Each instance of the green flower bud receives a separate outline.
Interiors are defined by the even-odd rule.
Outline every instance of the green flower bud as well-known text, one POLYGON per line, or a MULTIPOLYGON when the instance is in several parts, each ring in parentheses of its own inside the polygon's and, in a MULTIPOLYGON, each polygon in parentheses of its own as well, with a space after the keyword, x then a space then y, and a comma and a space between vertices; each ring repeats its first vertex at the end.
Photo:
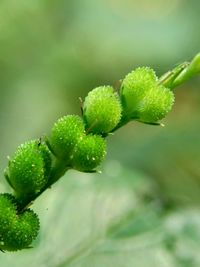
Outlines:
POLYGON ((4 247, 0 247, 4 250, 14 251, 19 250, 26 248, 28 248, 36 237, 37 237, 39 229, 39 221, 38 217, 32 210, 28 209, 29 210, 25 210, 22 214, 18 215, 16 219, 13 223, 13 228, 12 226, 6 234, 5 232, 4 241, 4 247))
POLYGON ((83 121, 79 116, 73 115, 69 115, 61 118, 55 123, 52 129, 51 134, 51 145, 52 149, 56 155, 58 157, 66 161, 66 162, 69 160, 71 153, 75 146, 83 136, 84 134, 84 125, 83 121))
POLYGON ((50 152, 45 144, 38 144, 38 141, 33 140, 33 141, 28 142, 19 146, 12 160, 10 161, 8 169, 8 176, 9 182, 15 190, 17 196, 27 196, 30 194, 34 194, 39 192, 46 184, 48 180, 48 176, 51 168, 51 156, 50 152))
POLYGON ((138 109, 140 106, 143 99, 148 91, 153 87, 154 87, 156 82, 157 82, 157 78, 154 71, 151 69, 147 67, 141 67, 136 69, 127 75, 124 79, 121 86, 121 97, 123 109, 123 116, 127 118, 137 118, 138 116, 138 109))
POLYGON ((148 91, 140 105, 139 110, 139 120, 143 122, 147 122, 151 123, 156 122, 164 118, 166 115, 171 109, 173 105, 174 101, 174 94, 167 88, 163 86, 155 86, 149 91, 148 91))
POLYGON ((124 114, 122 115, 128 120, 137 119, 143 122, 154 123, 161 119, 165 117, 170 110, 174 102, 174 96, 172 92, 167 88, 161 85, 158 85, 158 80, 155 73, 152 69, 145 67, 141 67, 143 68, 138 68, 127 75, 123 81, 121 89, 121 96, 124 114))
POLYGON ((17 214, 17 203, 15 199, 12 195, 8 194, 0 194, 0 249, 3 250, 14 251, 23 249, 28 247, 37 236, 39 228, 39 221, 37 215, 33 211, 29 209, 20 214, 17 214))
POLYGON ((90 131, 91 132, 99 134, 111 132, 117 125, 120 121, 121 117, 121 104, 117 93, 115 93, 113 88, 110 86, 102 86, 92 90, 85 99, 84 106, 84 116, 86 123, 87 127, 90 131))
POLYGON ((16 214, 16 201, 14 197, 10 194, 4 193, 6 194, 0 194, 0 240, 1 242, 1 237, 4 231, 7 231, 11 227, 13 219, 14 220, 15 220, 16 214))
POLYGON ((106 145, 105 140, 101 137, 97 135, 87 135, 79 142, 75 148, 71 158, 72 158, 72 165, 74 169, 81 171, 91 171, 99 165, 103 160, 105 156, 106 152, 106 145))

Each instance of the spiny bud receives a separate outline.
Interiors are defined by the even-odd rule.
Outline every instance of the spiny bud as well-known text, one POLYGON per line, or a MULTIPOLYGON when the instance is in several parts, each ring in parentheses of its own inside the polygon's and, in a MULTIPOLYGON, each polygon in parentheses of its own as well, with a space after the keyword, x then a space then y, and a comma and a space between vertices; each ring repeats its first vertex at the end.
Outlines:
POLYGON ((15 221, 10 229, 6 234, 5 232, 4 243, 4 247, 2 247, 3 250, 7 250, 14 251, 23 249, 29 247, 33 241, 37 237, 39 229, 39 221, 38 217, 32 210, 28 209, 23 212, 23 213, 18 215, 15 221))
POLYGON ((24 211, 23 213, 17 214, 17 203, 15 199, 12 195, 8 194, 0 194, 0 249, 3 250, 14 251, 23 249, 28 247, 37 236, 39 228, 39 221, 37 215, 33 211, 29 209, 24 211))
POLYGON ((51 139, 50 143, 53 150, 57 157, 61 158, 67 162, 74 147, 77 144, 84 134, 84 125, 83 121, 79 116, 73 115, 69 115, 61 118, 55 123, 52 129, 51 134, 51 139))
POLYGON ((106 145, 105 140, 101 137, 97 135, 87 135, 77 144, 72 155, 72 165, 74 169, 81 171, 91 171, 99 165, 103 160, 105 156, 106 152, 106 145))
POLYGON ((151 69, 147 67, 141 67, 136 69, 127 75, 124 79, 121 86, 121 97, 123 109, 124 114, 123 115, 131 119, 133 117, 137 117, 138 113, 138 109, 141 104, 141 102, 145 96, 148 91, 152 88, 152 85, 154 87, 157 80, 157 78, 154 71, 151 69))
POLYGON ((51 168, 51 157, 50 152, 45 144, 40 144, 35 140, 28 142, 19 146, 13 158, 9 163, 8 172, 8 178, 10 183, 15 191, 17 196, 24 196, 37 193, 44 187, 48 180, 48 176, 51 168))
POLYGON ((143 68, 138 68, 127 75, 123 81, 121 89, 121 96, 124 114, 122 115, 129 120, 133 119, 137 119, 143 122, 154 123, 161 119, 165 117, 170 110, 174 102, 174 96, 172 92, 167 88, 163 86, 158 84, 158 80, 153 70, 146 67, 141 67, 143 68))
POLYGON ((151 123, 156 122, 164 118, 166 115, 171 109, 173 105, 174 101, 174 95, 169 89, 164 87, 165 86, 155 86, 149 91, 148 91, 143 100, 139 108, 139 120, 145 122, 149 122, 151 123))
POLYGON ((115 93, 113 88, 110 86, 102 86, 92 90, 85 99, 84 106, 84 117, 86 121, 87 128, 88 128, 90 132, 99 134, 104 133, 108 133, 112 131, 117 125, 119 122, 121 118, 121 104, 117 93, 115 93))
POLYGON ((5 194, 0 194, 0 240, 1 242, 1 237, 3 232, 11 226, 13 220, 15 219, 16 215, 15 216, 16 210, 16 202, 15 197, 10 194, 4 193, 5 194))

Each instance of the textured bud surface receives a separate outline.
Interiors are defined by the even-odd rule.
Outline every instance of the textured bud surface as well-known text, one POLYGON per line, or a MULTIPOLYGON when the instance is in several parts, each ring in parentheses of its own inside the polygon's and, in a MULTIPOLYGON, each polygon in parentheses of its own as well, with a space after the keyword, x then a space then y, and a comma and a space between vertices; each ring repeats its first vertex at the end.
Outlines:
POLYGON ((4 194, 0 194, 0 240, 3 233, 8 230, 12 223, 12 222, 15 218, 16 207, 15 198, 11 195, 6 193, 4 194))
POLYGON ((4 249, 7 250, 13 251, 23 249, 23 248, 27 248, 37 236, 38 235, 39 227, 39 221, 37 216, 33 211, 29 209, 30 210, 25 210, 23 214, 17 215, 15 221, 14 221, 12 226, 6 234, 5 232, 4 242, 5 246, 4 249))
POLYGON ((99 165, 103 160, 105 156, 106 152, 106 145, 105 141, 102 137, 95 135, 87 135, 78 143, 74 150, 73 157, 72 155, 73 168, 78 170, 81 171, 91 171, 99 165))
POLYGON ((141 67, 136 69, 127 75, 124 79, 121 86, 121 96, 123 108, 126 117, 128 117, 137 116, 138 106, 140 106, 141 102, 146 94, 155 84, 157 80, 157 78, 154 71, 151 69, 147 67, 141 67))
POLYGON ((117 93, 115 93, 113 88, 110 86, 102 86, 97 88, 96 88, 91 91, 86 98, 84 104, 84 119, 85 117, 87 127, 90 129, 90 132, 102 134, 100 133, 108 133, 117 126, 121 118, 121 104, 117 93))
POLYGON ((37 141, 30 141, 18 147, 13 159, 10 161, 9 168, 9 178, 10 182, 18 195, 32 193, 36 193, 40 191, 42 187, 46 184, 48 179, 47 174, 49 173, 51 164, 51 159, 50 152, 44 144, 39 145, 37 141))
POLYGON ((139 119, 144 122, 156 122, 164 118, 166 115, 171 109, 173 105, 174 101, 174 95, 169 89, 164 87, 165 86, 156 86, 149 91, 148 91, 146 95, 143 100, 139 109, 139 119))
POLYGON ((57 156, 67 161, 69 158, 72 151, 74 147, 84 135, 84 125, 83 121, 79 116, 73 115, 69 115, 63 117, 57 121, 54 125, 52 129, 51 136, 51 145, 54 152, 57 156))
POLYGON ((4 250, 13 251, 19 250, 28 247, 37 236, 39 228, 39 221, 37 216, 34 212, 30 210, 26 210, 21 214, 17 214, 17 207, 15 199, 12 195, 8 194, 1 194, 0 197, 0 249, 4 250))

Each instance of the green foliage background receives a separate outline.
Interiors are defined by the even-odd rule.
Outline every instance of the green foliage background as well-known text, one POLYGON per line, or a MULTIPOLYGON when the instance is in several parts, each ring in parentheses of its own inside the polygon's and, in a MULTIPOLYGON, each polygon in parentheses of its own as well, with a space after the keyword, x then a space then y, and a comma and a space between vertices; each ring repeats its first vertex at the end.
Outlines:
MULTIPOLYGON (((70 171, 50 190, 43 195, 33 204, 41 219, 40 236, 34 244, 34 248, 15 253, 0 254, 0 262, 3 267, 11 266, 84 267, 112 266, 121 267, 158 267, 198 267, 200 263, 199 249, 200 241, 200 214, 199 210, 200 194, 200 152, 199 124, 200 106, 200 79, 199 77, 176 89, 176 102, 173 110, 166 119, 164 128, 133 123, 128 125, 109 138, 109 146, 107 158, 102 168, 102 174, 86 174, 70 171)), ((200 1, 173 0, 135 1, 106 0, 98 1, 86 0, 80 1, 54 0, 1 0, 0 5, 0 165, 1 175, 0 188, 2 192, 10 190, 3 177, 3 170, 7 163, 7 155, 12 155, 19 144, 48 132, 56 119, 67 114, 80 113, 80 105, 78 97, 84 98, 89 90, 99 85, 114 84, 117 88, 120 78, 137 66, 147 65, 154 68, 159 75, 183 61, 191 59, 199 50, 200 35, 199 26, 199 17, 200 1)))

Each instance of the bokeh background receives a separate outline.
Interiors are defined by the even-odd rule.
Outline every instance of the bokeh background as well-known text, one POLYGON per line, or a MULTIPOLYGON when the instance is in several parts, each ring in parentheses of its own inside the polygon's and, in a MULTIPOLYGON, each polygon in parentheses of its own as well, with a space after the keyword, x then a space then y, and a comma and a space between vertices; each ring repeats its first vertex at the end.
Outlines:
MULTIPOLYGON (((130 123, 108 139, 108 152, 106 162, 101 166, 102 174, 86 174, 70 171, 50 190, 44 194, 34 203, 33 208, 39 215, 41 223, 40 235, 33 244, 34 248, 15 253, 0 253, 0 266, 5 267, 15 266, 46 267, 133 267, 200 267, 199 247, 200 243, 200 151, 199 123, 200 111, 200 78, 197 77, 176 89, 176 102, 173 110, 163 122, 165 127, 152 126, 136 123, 130 123)), ((160 75, 182 62, 191 59, 200 49, 199 13, 200 2, 195 0, 139 0, 95 0, 56 0, 1 0, 0 5, 0 169, 1 173, 0 188, 2 192, 10 190, 3 176, 3 171, 7 164, 7 155, 12 156, 17 146, 26 141, 49 133, 54 122, 60 117, 67 114, 80 114, 80 106, 79 97, 84 98, 90 90, 97 86, 110 84, 118 87, 119 80, 137 66, 151 66, 160 75)))

